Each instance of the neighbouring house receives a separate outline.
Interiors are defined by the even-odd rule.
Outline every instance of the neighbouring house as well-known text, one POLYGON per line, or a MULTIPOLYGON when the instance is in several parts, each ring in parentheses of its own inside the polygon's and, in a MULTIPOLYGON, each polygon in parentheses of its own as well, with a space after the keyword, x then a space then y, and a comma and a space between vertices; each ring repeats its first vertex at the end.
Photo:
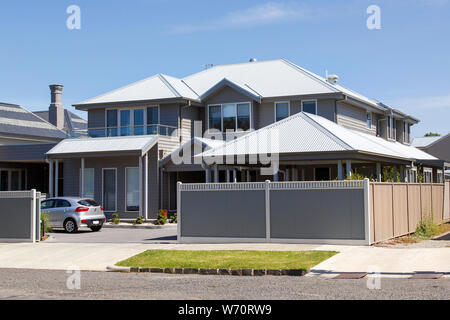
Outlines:
POLYGON ((284 59, 257 62, 252 59, 249 63, 219 65, 181 79, 160 74, 73 105, 76 109, 87 112, 88 123, 84 138, 64 140, 46 153, 50 165, 49 178, 50 195, 60 194, 55 187, 55 177, 63 177, 63 189, 66 196, 89 196, 101 203, 107 215, 118 212, 121 217, 133 218, 140 216, 155 218, 159 208, 176 210, 176 182, 249 182, 269 180, 284 181, 335 180, 358 173, 379 181, 386 169, 395 169, 403 181, 417 182, 417 164, 422 164, 433 170, 442 170, 442 161, 410 145, 411 127, 420 120, 387 105, 350 90, 337 83, 338 76, 320 77, 284 59), (252 155, 279 153, 278 159, 269 164, 252 160, 252 155), (217 163, 208 161, 221 158, 241 158, 242 161, 217 163), (279 138, 268 146, 261 142, 275 134, 279 138), (261 175, 260 168, 272 168, 268 175, 261 175), (181 163, 174 161, 185 155, 181 163))
MULTIPOLYGON (((438 136, 418 137, 413 139, 412 145, 419 149, 424 151, 440 159, 445 161, 444 168, 445 179, 450 179, 450 134, 442 136, 438 136)), ((442 171, 439 170, 433 175, 428 174, 427 177, 428 180, 432 179, 432 181, 441 181, 442 171)))
MULTIPOLYGON (((61 102, 62 85, 51 85, 51 103, 48 112, 31 112, 19 105, 4 103, 0 103, 0 191, 11 191, 35 189, 44 193, 48 192, 48 182, 49 168, 45 154, 59 142, 68 137, 75 128, 87 128, 87 121, 65 110, 61 102)), ((59 188, 63 194, 62 175, 57 178, 59 188)))

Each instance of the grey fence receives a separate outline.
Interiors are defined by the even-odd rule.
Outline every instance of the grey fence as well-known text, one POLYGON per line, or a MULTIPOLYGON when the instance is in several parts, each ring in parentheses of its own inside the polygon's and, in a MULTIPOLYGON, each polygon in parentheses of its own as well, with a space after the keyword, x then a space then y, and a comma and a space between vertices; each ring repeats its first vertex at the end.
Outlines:
POLYGON ((257 242, 316 243, 345 244, 370 244, 369 189, 369 179, 362 181, 293 182, 231 183, 199 184, 178 184, 177 190, 178 212, 178 242, 183 243, 257 242))
POLYGON ((40 240, 40 204, 41 194, 35 190, 29 191, 10 191, 0 192, 0 242, 35 242, 40 240))

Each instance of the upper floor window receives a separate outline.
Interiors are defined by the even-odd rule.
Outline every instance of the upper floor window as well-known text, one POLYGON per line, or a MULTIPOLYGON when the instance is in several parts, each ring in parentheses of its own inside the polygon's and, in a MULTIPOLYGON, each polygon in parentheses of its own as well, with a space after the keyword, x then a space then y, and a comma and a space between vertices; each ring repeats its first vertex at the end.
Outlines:
POLYGON ((126 136, 135 135, 154 134, 158 134, 159 120, 159 106, 151 106, 153 107, 141 108, 113 109, 106 109, 106 136, 126 136))
POLYGON ((410 143, 410 124, 406 123, 408 122, 403 122, 403 142, 406 143, 410 143))
POLYGON ((214 129, 222 131, 246 131, 250 129, 250 103, 227 103, 229 104, 213 105, 208 106, 208 121, 209 129, 214 129))
POLYGON ((276 102, 275 105, 275 121, 277 122, 290 116, 290 107, 289 102, 276 102))
POLYGON ((367 111, 366 118, 366 125, 368 129, 371 129, 372 125, 372 113, 368 112, 367 111))
POLYGON ((317 114, 317 101, 315 100, 311 100, 307 101, 302 101, 302 111, 305 112, 313 114, 317 114))
POLYGON ((392 117, 388 117, 388 138, 391 139, 395 140, 396 138, 396 120, 392 117))

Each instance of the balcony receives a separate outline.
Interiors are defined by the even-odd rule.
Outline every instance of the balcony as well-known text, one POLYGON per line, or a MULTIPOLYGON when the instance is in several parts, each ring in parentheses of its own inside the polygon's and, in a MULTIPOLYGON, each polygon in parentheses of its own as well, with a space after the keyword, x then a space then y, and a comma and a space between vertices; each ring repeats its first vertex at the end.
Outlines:
POLYGON ((172 136, 178 127, 156 124, 154 125, 144 125, 132 126, 110 127, 104 127, 92 128, 81 130, 75 130, 68 132, 69 138, 91 137, 92 138, 106 137, 127 136, 151 135, 172 136))

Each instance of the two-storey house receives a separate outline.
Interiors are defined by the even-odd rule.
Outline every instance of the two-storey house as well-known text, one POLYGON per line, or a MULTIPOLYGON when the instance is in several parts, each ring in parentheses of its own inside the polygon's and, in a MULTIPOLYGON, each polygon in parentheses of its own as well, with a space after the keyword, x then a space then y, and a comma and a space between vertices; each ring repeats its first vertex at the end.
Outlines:
POLYGON ((356 172, 380 180, 383 167, 395 167, 404 181, 416 181, 415 164, 421 161, 430 161, 437 167, 437 159, 409 145, 411 128, 418 120, 393 108, 345 88, 337 83, 337 76, 320 77, 284 59, 258 62, 253 59, 247 63, 216 66, 181 79, 160 74, 74 105, 76 109, 87 111, 88 121, 87 138, 64 140, 46 154, 50 162, 50 191, 55 194, 53 183, 62 162, 64 173, 64 195, 92 197, 102 204, 107 215, 118 211, 121 217, 136 217, 155 218, 159 208, 176 210, 176 182, 216 182, 280 180, 297 181, 342 179, 356 172), (278 155, 269 162, 261 160, 262 155, 278 155), (269 174, 261 172, 261 168, 271 168, 269 174), (272 144, 266 145, 267 137, 272 137, 272 144))

